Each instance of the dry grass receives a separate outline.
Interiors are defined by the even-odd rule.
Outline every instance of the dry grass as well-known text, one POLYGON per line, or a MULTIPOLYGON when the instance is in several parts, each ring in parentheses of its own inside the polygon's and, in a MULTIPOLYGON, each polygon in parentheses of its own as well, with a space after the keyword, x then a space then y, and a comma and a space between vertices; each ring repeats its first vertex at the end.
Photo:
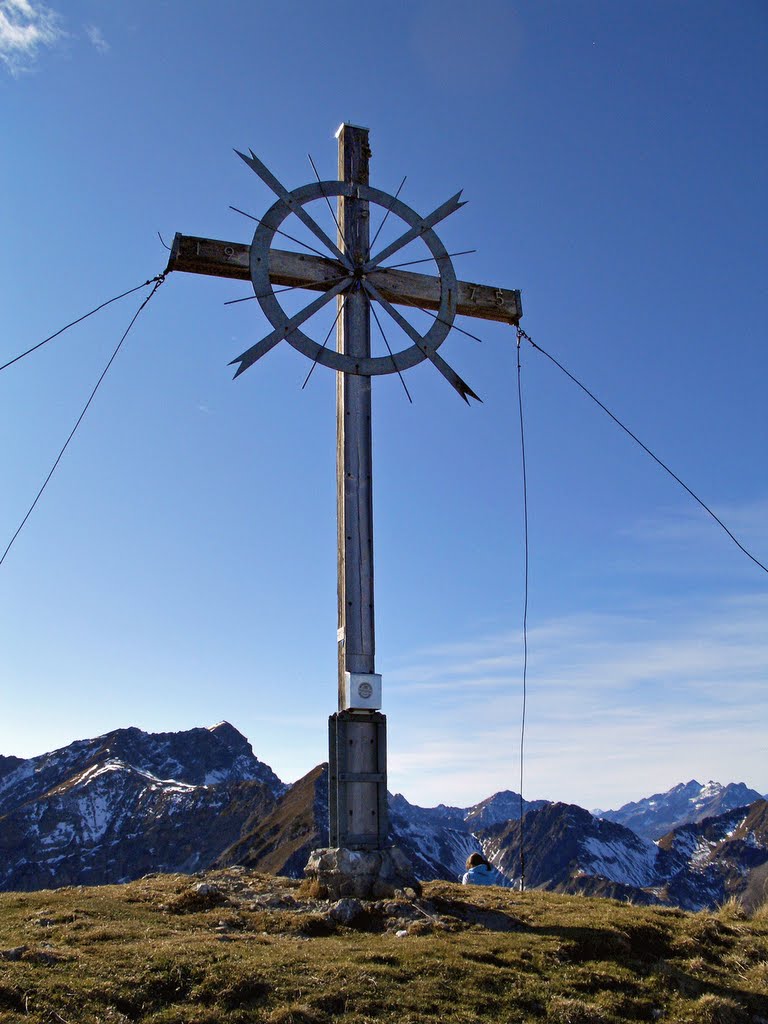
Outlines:
POLYGON ((729 896, 717 909, 718 916, 721 920, 730 921, 738 921, 746 919, 748 915, 741 899, 737 896, 729 896))
POLYGON ((609 900, 429 883, 421 899, 373 903, 346 928, 329 916, 330 905, 301 894, 298 883, 235 869, 206 876, 221 891, 199 894, 194 887, 199 880, 177 875, 149 877, 127 885, 0 896, 0 1024, 263 1024, 367 1024, 374 1021, 519 1024, 602 1024, 653 1020, 710 1024, 753 1024, 768 1019, 768 920, 763 913, 750 920, 724 909, 712 914, 689 914, 673 909, 634 907, 609 900))

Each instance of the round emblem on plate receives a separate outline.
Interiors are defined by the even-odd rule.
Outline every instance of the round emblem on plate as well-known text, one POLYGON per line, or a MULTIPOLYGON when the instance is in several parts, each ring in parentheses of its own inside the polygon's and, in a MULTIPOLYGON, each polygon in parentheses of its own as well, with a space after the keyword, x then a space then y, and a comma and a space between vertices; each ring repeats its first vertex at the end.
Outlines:
POLYGON ((366 682, 362 682, 358 688, 358 692, 359 696, 363 699, 369 699, 373 693, 373 689, 370 683, 366 682))

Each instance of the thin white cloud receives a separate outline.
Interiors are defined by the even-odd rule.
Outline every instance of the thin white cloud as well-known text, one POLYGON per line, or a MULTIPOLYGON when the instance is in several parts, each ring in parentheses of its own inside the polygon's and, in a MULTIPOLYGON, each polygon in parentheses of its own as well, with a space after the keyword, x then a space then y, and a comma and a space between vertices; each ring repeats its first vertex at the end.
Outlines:
POLYGON ((85 26, 86 35, 93 46, 99 53, 106 54, 111 49, 110 44, 106 41, 100 28, 94 24, 90 24, 85 26))
MULTIPOLYGON (((702 540, 709 541, 718 533, 711 533, 721 528, 701 509, 692 504, 684 508, 672 507, 659 509, 655 517, 638 521, 634 526, 621 529, 625 536, 637 536, 643 539, 656 539, 693 542, 702 540)), ((750 501, 737 504, 720 504, 713 506, 713 511, 745 544, 758 546, 768 541, 768 499, 756 498, 750 501)))
MULTIPOLYGON (((632 616, 593 612, 553 620, 529 630, 529 662, 531 674, 545 688, 588 681, 591 688, 623 689, 657 680, 671 686, 678 677, 704 684, 735 672, 743 679, 752 673, 763 679, 768 655, 768 595, 757 593, 705 602, 693 610, 670 601, 665 608, 657 600, 652 611, 632 616)), ((388 686, 411 690, 443 685, 447 687, 487 685, 494 688, 503 680, 515 680, 520 673, 522 648, 520 635, 509 631, 468 642, 435 647, 415 653, 412 660, 388 671, 388 686)))
POLYGON ((54 45, 64 35, 58 15, 44 4, 27 0, 0 0, 0 60, 11 74, 16 75, 31 69, 41 48, 54 45))
MULTIPOLYGON (((567 800, 586 806, 616 806, 693 778, 744 782, 763 792, 768 784, 765 737, 768 733, 768 705, 765 700, 768 660, 768 594, 758 593, 700 598, 683 604, 668 597, 633 616, 591 612, 552 620, 530 631, 526 755, 526 797, 567 800)), ((391 738, 390 787, 425 805, 447 799, 469 805, 499 789, 518 788, 522 649, 519 633, 505 632, 416 653, 410 665, 404 660, 384 675, 392 716, 399 723, 391 738)))
MULTIPOLYGON (((716 575, 718 579, 748 579, 756 570, 745 553, 739 552, 732 540, 703 510, 691 503, 682 507, 660 508, 655 516, 643 519, 621 529, 619 535, 643 545, 643 559, 633 563, 636 571, 648 574, 657 573, 667 565, 673 551, 676 558, 686 557, 689 577, 716 575)), ((768 500, 761 498, 739 504, 718 504, 712 506, 712 511, 753 558, 764 565, 768 563, 768 500)))

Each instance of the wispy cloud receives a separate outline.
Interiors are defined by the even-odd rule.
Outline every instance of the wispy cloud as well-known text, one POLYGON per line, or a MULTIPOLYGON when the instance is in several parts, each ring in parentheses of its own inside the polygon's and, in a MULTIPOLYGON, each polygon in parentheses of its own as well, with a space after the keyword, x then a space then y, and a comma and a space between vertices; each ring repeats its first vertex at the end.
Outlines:
MULTIPOLYGON (((689 571, 704 575, 716 572, 719 578, 744 578, 756 570, 743 552, 739 552, 724 530, 704 511, 692 504, 659 509, 654 517, 640 520, 620 530, 620 534, 632 542, 641 542, 644 546, 644 563, 637 566, 638 571, 656 572, 666 564, 672 551, 679 557, 686 552, 690 560, 689 571), (712 553, 709 558, 701 559, 702 549, 712 553)), ((712 511, 753 558, 764 564, 768 563, 768 499, 761 498, 739 504, 720 503, 712 506, 712 511)))
MULTIPOLYGON (((761 791, 768 787, 766 678, 768 674, 768 594, 759 592, 698 599, 694 605, 660 601, 633 616, 591 612, 551 620, 531 630, 525 768, 526 796, 568 800, 587 806, 614 806, 691 779, 746 782, 761 791)), ((449 799, 468 805, 501 788, 517 788, 519 773, 522 650, 520 634, 510 631, 419 652, 384 674, 389 708, 400 724, 392 731, 391 786, 420 804, 449 799)))
POLYGON ((93 46, 100 53, 105 54, 110 51, 110 46, 104 37, 100 27, 90 24, 85 26, 86 35, 93 46))
POLYGON ((60 24, 59 16, 45 5, 34 0, 0 0, 0 59, 13 76, 31 69, 41 48, 54 45, 64 34, 60 24))

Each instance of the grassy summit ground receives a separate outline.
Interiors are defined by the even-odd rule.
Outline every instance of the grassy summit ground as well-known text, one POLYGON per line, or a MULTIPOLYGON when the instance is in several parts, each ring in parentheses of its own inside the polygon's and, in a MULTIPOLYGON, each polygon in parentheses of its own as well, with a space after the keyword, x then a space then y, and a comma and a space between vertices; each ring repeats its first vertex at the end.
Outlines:
POLYGON ((692 914, 672 909, 636 907, 603 899, 429 883, 420 898, 369 903, 347 926, 342 910, 303 895, 298 881, 231 869, 200 876, 150 876, 127 885, 0 894, 0 1024, 266 1024, 395 1021, 399 1024, 422 1021, 575 1024, 656 1020, 702 1024, 768 1024, 768 915, 764 909, 748 920, 733 904, 716 913, 692 914))

